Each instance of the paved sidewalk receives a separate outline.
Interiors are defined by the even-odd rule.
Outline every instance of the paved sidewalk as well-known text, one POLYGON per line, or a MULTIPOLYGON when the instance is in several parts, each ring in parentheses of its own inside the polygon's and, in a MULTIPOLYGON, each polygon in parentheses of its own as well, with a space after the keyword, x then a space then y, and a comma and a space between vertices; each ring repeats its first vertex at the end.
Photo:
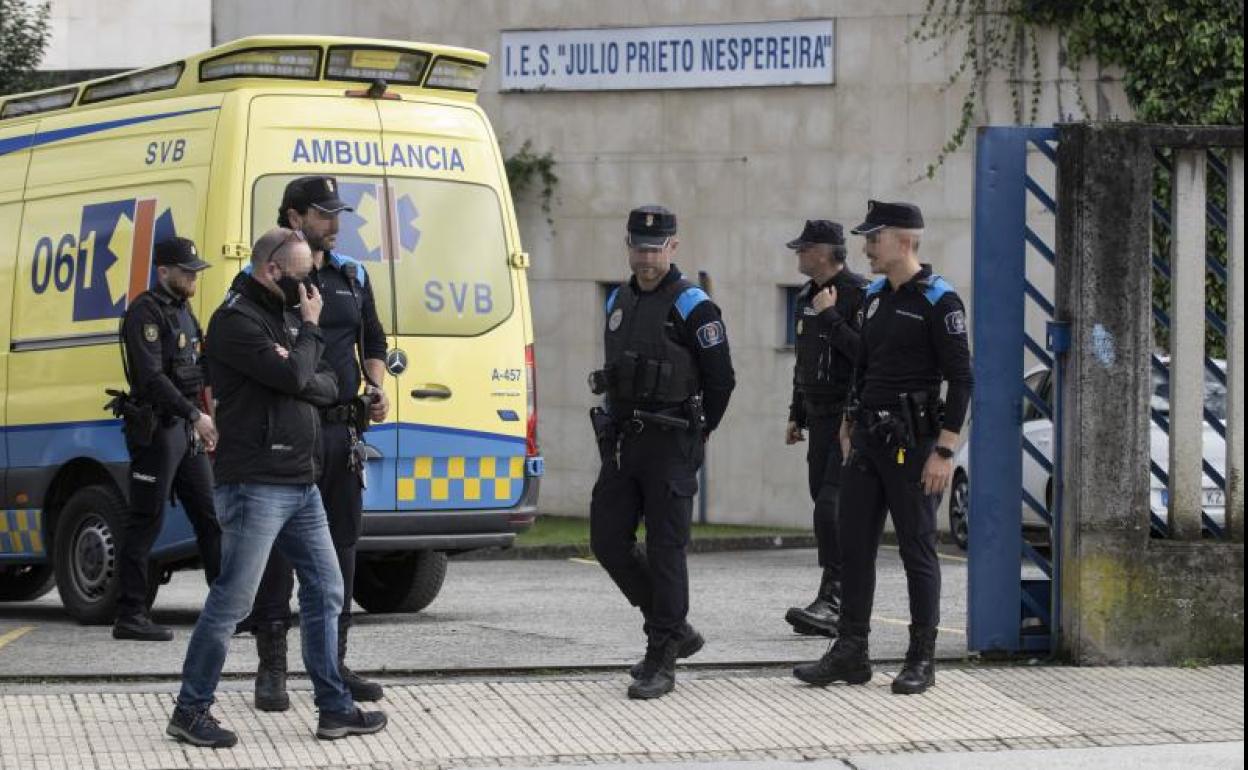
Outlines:
POLYGON ((216 714, 241 737, 237 748, 217 752, 186 747, 163 736, 175 684, 105 685, 17 685, 0 686, 0 767, 5 770, 155 768, 521 767, 554 764, 657 763, 834 759, 868 755, 1034 750, 1243 741, 1244 731, 1244 682, 1242 665, 1195 669, 1151 668, 1091 669, 1043 667, 941 669, 938 688, 921 697, 892 696, 887 687, 895 670, 880 671, 868 686, 819 689, 800 685, 782 672, 685 672, 675 694, 653 702, 629 702, 625 697, 626 674, 392 682, 385 703, 392 727, 380 735, 326 743, 312 738, 315 715, 307 689, 295 692, 291 712, 263 715, 250 709, 249 683, 231 683, 220 698, 216 714))

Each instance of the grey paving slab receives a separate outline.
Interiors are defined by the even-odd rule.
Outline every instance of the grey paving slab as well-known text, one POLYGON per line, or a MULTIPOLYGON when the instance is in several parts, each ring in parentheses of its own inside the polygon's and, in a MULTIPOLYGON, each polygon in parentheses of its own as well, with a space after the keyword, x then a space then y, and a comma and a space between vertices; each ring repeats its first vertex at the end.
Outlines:
MULTIPOLYGON (((554 561, 452 561, 443 591, 428 609, 420 614, 357 615, 349 661, 354 669, 369 672, 409 672, 472 669, 516 669, 623 666, 639 657, 644 648, 638 612, 629 606, 599 566, 591 562, 567 559, 554 561)), ((694 554, 690 558, 691 620, 708 638, 707 646, 691 663, 707 664, 792 662, 817 658, 826 648, 826 639, 796 636, 782 619, 787 607, 811 600, 819 578, 813 549, 694 554)), ((33 603, 0 604, 0 634, 25 628, 26 634, 0 648, 0 677, 122 676, 170 677, 180 672, 186 641, 207 592, 200 572, 184 572, 159 591, 154 611, 157 619, 175 628, 174 643, 114 642, 107 627, 81 627, 66 616, 55 593, 33 603)), ((904 576, 896 549, 885 547, 880 553, 872 652, 879 659, 901 659, 906 647, 908 608, 904 576)), ((942 558, 944 629, 937 642, 940 656, 958 658, 965 656, 966 564, 956 554, 942 558)), ((238 674, 254 671, 257 659, 250 637, 234 638, 226 670, 238 674)), ((292 651, 291 667, 302 671, 298 654, 292 651)), ((297 635, 291 639, 291 651, 299 650, 297 635)))
POLYGON ((39 768, 312 768, 434 768, 641 765, 693 769, 711 766, 747 770, 762 765, 787 768, 797 761, 831 768, 994 767, 1242 767, 1243 717, 1243 666, 1227 666, 1201 670, 1149 669, 941 669, 938 687, 921 697, 893 696, 888 688, 895 667, 882 666, 868 686, 810 688, 779 672, 746 674, 709 671, 682 673, 677 691, 657 701, 635 702, 625 698, 625 676, 482 676, 446 681, 431 679, 390 685, 383 705, 391 717, 390 727, 379 735, 326 743, 312 738, 316 717, 308 690, 296 689, 291 710, 280 714, 254 712, 245 683, 233 683, 220 691, 215 713, 241 736, 238 747, 217 751, 185 747, 162 733, 172 702, 173 684, 80 683, 47 687, 29 684, 0 684, 0 770, 39 768), (1156 704, 1180 701, 1191 722, 1162 727, 1156 704), (1037 688, 1069 706, 1063 710, 1034 706, 1037 688))

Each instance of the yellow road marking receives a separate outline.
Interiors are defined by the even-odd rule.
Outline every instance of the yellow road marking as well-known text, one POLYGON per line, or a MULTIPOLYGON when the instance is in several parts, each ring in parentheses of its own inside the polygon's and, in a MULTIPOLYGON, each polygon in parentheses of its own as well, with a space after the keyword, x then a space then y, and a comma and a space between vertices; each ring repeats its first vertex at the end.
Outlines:
MULTIPOLYGON (((878 616, 873 616, 871 620, 874 622, 879 622, 892 625, 905 626, 909 626, 910 622, 908 621, 878 616)), ((967 632, 963 629, 951 628, 938 626, 937 630, 943 633, 965 636, 967 632)))
POLYGON ((19 627, 0 636, 0 650, 8 644, 35 630, 34 626, 19 627))

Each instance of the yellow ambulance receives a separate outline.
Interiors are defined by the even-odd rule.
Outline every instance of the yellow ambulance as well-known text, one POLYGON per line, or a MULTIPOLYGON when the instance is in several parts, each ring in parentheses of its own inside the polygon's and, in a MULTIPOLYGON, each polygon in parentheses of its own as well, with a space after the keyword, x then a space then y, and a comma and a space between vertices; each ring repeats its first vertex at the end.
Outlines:
MULTIPOLYGON (((128 302, 153 283, 152 244, 175 234, 193 239, 214 266, 202 275, 194 310, 205 324, 249 254, 252 238, 276 223, 280 195, 288 180, 308 174, 333 174, 353 212, 342 214, 337 251, 364 264, 388 338, 386 390, 393 406, 390 419, 365 435, 371 450, 356 601, 369 612, 414 612, 429 604, 442 586, 448 553, 506 545, 533 520, 542 466, 537 444, 533 344, 525 268, 501 151, 475 95, 490 57, 479 51, 410 42, 328 37, 268 36, 242 39, 163 66, 30 94, 0 97, 0 298, 9 303, 0 322, 0 601, 30 601, 56 586, 69 613, 84 623, 112 622, 116 589, 117 538, 126 507, 127 456, 119 423, 102 412, 106 388, 124 386, 116 330, 128 302)), ((153 554, 155 576, 195 563, 194 541, 184 514, 174 505, 153 554)))

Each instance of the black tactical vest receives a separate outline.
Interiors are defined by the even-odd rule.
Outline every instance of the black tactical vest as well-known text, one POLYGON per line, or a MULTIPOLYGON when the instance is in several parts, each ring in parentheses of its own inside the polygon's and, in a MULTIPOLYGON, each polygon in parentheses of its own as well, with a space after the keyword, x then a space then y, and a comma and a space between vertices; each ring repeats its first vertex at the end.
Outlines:
POLYGON ((818 316, 813 310, 811 303, 812 296, 819 288, 809 283, 800 292, 795 303, 795 343, 796 363, 794 373, 794 383, 802 394, 816 397, 836 395, 845 389, 844 385, 835 378, 835 353, 827 334, 817 320, 818 316))
POLYGON ((202 369, 199 362, 201 338, 200 328, 185 303, 179 305, 152 294, 148 299, 157 305, 164 323, 161 332, 163 371, 183 396, 193 401, 198 397, 205 384, 202 369))
POLYGON ((701 389, 697 365, 691 351, 674 340, 671 325, 672 312, 678 297, 693 284, 681 279, 669 283, 649 293, 636 293, 628 282, 621 286, 609 311, 605 333, 606 369, 609 384, 608 395, 612 405, 627 405, 646 408, 676 405, 699 393, 701 389))

